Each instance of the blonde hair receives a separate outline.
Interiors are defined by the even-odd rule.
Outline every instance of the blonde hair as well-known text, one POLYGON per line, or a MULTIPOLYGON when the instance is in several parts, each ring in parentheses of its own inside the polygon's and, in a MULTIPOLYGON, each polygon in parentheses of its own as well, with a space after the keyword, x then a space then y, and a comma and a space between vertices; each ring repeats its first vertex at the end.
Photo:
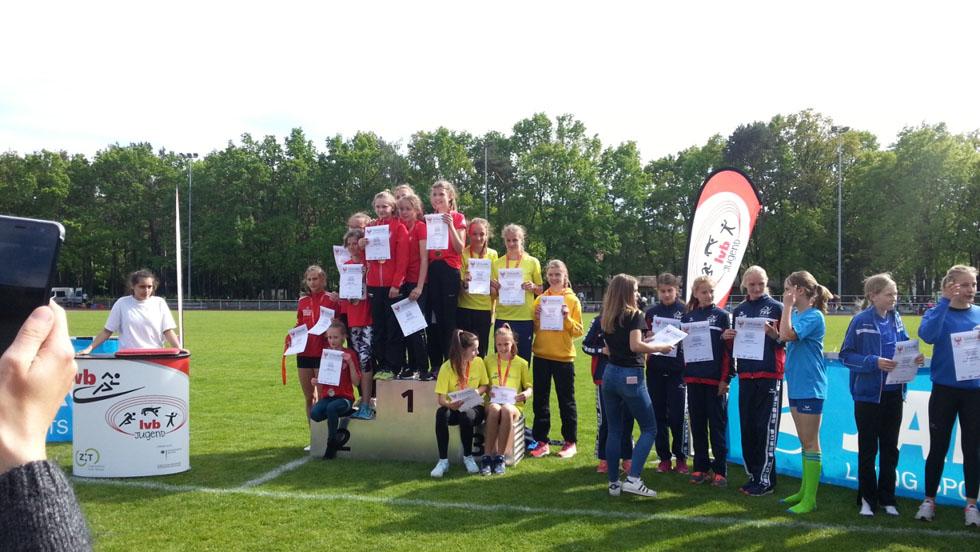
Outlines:
POLYGON ((613 277, 604 295, 600 314, 602 318, 601 325, 603 332, 607 334, 614 333, 621 324, 626 315, 639 311, 636 305, 636 291, 637 281, 634 277, 627 274, 621 273, 613 277))
POLYGON ((355 226, 351 223, 357 220, 361 220, 365 221, 363 226, 365 226, 372 220, 370 216, 364 212, 357 212, 349 217, 347 223, 348 227, 355 226))
POLYGON ((808 272, 803 270, 791 273, 786 279, 788 283, 803 288, 807 297, 811 298, 812 305, 823 313, 827 312, 826 306, 832 296, 827 288, 817 283, 816 279, 808 272))
POLYGON ((416 220, 422 220, 424 212, 421 201, 419 197, 413 193, 401 197, 403 198, 397 200, 397 205, 405 202, 409 203, 411 207, 412 207, 416 214, 416 220))
POLYGON ((501 233, 501 237, 508 233, 519 234, 522 242, 526 239, 526 229, 521 225, 513 223, 510 223, 502 227, 501 233))
MULTIPOLYGON (((743 291, 747 291, 747 288, 745 284, 745 279, 752 274, 756 274, 760 276, 766 282, 768 282, 768 276, 764 268, 760 266, 756 265, 752 265, 746 269, 743 273, 742 278, 740 283, 740 287, 743 291)), ((768 285, 766 285, 766 291, 768 294, 768 285)))
POLYGON ((963 275, 971 275, 977 277, 978 271, 975 267, 964 265, 953 265, 947 272, 942 281, 941 288, 944 288, 951 283, 952 283, 958 278, 963 275))
POLYGON ((406 184, 402 184, 395 187, 392 191, 393 194, 397 199, 400 194, 400 192, 404 191, 408 192, 403 195, 416 195, 412 187, 406 184))
POLYGON ((545 274, 549 270, 553 269, 558 269, 562 272, 563 276, 563 287, 568 289, 572 289, 570 281, 567 267, 563 261, 556 259, 552 259, 547 262, 545 268, 545 274))
POLYGON ((327 273, 320 265, 314 264, 308 267, 304 272, 304 276, 301 282, 301 291, 310 291, 306 283, 306 276, 311 272, 317 272, 321 275, 324 280, 324 285, 326 285, 327 277, 327 273))
POLYGON ((450 211, 457 211, 456 194, 456 190, 453 184, 446 180, 436 180, 431 187, 432 190, 438 189, 442 189, 446 190, 449 196, 449 203, 450 211))
MULTIPOLYGON (((509 323, 504 323, 501 327, 497 329, 494 333, 495 340, 502 337, 509 337, 516 346, 518 335, 516 332, 514 332, 509 323)), ((514 355, 517 356, 515 347, 514 355)))
POLYGON ((889 273, 880 273, 866 278, 863 282, 865 295, 860 308, 865 309, 871 305, 870 295, 880 293, 890 285, 897 285, 889 273))
POLYGON ((388 190, 386 189, 376 193, 372 202, 372 206, 380 199, 385 200, 394 210, 396 203, 393 194, 388 190))
POLYGON ((686 304, 685 312, 691 312, 696 308, 709 306, 707 305, 700 305, 700 301, 698 299, 696 294, 699 287, 706 284, 714 288, 716 284, 710 276, 704 275, 695 278, 691 285, 691 301, 686 304))
POLYGON ((341 330, 342 335, 346 337, 348 335, 348 331, 346 326, 343 321, 336 318, 332 320, 327 329, 327 331, 336 328, 341 330))

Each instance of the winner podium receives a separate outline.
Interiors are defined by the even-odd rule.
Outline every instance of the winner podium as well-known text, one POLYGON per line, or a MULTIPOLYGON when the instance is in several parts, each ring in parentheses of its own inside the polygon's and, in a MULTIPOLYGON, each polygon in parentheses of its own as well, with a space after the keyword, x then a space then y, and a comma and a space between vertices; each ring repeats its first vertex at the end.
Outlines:
MULTIPOLYGON (((435 381, 399 380, 375 380, 376 396, 375 419, 365 420, 344 417, 340 419, 337 438, 341 445, 336 458, 368 459, 434 462, 438 460, 438 452, 435 438, 435 413, 439 407, 435 392, 435 381)), ((507 466, 516 465, 524 456, 524 418, 522 415, 514 424, 514 438, 505 453, 507 466)), ((321 457, 325 454, 328 437, 327 421, 315 422, 310 420, 310 456, 321 457)), ((458 459, 462 457, 459 434, 450 427, 449 454, 451 459, 458 459)), ((473 456, 484 455, 484 428, 482 424, 474 429, 473 456)))

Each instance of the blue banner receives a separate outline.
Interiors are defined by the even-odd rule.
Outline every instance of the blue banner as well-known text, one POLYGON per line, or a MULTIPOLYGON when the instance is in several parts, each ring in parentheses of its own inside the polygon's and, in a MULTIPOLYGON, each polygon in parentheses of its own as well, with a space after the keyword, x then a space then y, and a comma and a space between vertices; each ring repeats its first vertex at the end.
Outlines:
MULTIPOLYGON (((829 383, 824 409, 820 434, 823 467, 821 481, 856 489, 858 485, 857 476, 858 457, 857 432, 853 412, 853 402, 849 389, 849 370, 832 354, 833 358, 825 358, 829 383)), ((899 443, 900 455, 897 470, 896 495, 920 499, 924 496, 925 461, 929 450, 928 402, 932 386, 928 367, 920 369, 914 381, 909 384, 909 391, 904 407, 899 443)), ((948 452, 937 496, 937 502, 945 504, 966 505, 959 423, 954 426, 952 443, 948 452)), ((801 448, 790 412, 787 395, 784 391, 776 457, 776 472, 801 478, 801 448)), ((732 382, 729 400, 729 462, 743 463, 738 404, 738 381, 732 382)))

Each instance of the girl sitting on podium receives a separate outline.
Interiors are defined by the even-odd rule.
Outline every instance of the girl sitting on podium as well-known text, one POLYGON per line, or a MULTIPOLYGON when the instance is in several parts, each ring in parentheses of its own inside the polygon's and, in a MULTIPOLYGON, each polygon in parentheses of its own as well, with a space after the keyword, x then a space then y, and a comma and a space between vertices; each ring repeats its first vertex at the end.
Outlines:
POLYGON ((490 382, 493 387, 504 387, 511 389, 516 393, 513 403, 500 404, 491 401, 495 399, 493 388, 488 392, 491 402, 486 404, 487 416, 485 429, 486 441, 486 454, 483 458, 480 475, 501 475, 505 473, 505 454, 508 444, 514 441, 514 424, 522 415, 525 401, 533 394, 527 361, 517 356, 517 345, 515 336, 509 325, 505 324, 495 332, 495 346, 496 352, 487 356, 486 361, 490 382))
POLYGON ((324 458, 329 459, 334 458, 339 447, 336 436, 340 417, 345 415, 352 410, 354 398, 353 388, 360 382, 360 374, 358 356, 354 351, 342 347, 347 336, 346 326, 340 321, 335 319, 331 323, 325 333, 326 343, 326 349, 338 350, 343 352, 343 368, 337 385, 327 385, 318 382, 319 370, 316 370, 317 375, 311 379, 311 385, 315 390, 317 401, 310 411, 310 418, 315 422, 328 421, 328 440, 324 458))
POLYGON ((470 388, 475 389, 478 395, 483 395, 489 387, 489 381, 483 360, 478 357, 479 340, 474 334, 456 329, 450 341, 449 359, 440 368, 435 390, 440 407, 436 413, 436 436, 439 455, 439 461, 431 473, 432 477, 442 477, 448 469, 449 425, 458 425, 464 457, 463 460, 468 472, 472 474, 478 473, 479 469, 472 455, 473 429, 483 423, 485 416, 485 408, 481 403, 463 411, 464 400, 452 400, 450 393, 470 388))

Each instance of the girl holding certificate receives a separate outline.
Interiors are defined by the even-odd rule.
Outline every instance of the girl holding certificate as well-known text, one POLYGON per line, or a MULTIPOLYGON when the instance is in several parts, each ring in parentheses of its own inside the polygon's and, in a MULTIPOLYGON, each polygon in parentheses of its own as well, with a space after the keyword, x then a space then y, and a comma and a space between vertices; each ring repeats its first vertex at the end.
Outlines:
POLYGON ((495 329, 499 329, 505 323, 509 324, 516 336, 518 345, 518 356, 530 361, 532 352, 534 297, 544 291, 540 264, 538 260, 524 251, 525 229, 516 223, 504 226, 501 233, 507 249, 506 254, 494 261, 491 279, 491 295, 497 298, 495 329))
POLYGON ((429 269, 428 278, 430 289, 439 290, 427 297, 428 309, 426 315, 429 326, 427 333, 428 337, 428 353, 431 366, 440 366, 449 356, 450 340, 456 327, 456 314, 460 283, 461 253, 465 244, 466 217, 457 211, 455 187, 449 182, 442 179, 432 184, 430 198, 434 214, 427 217, 430 221, 437 218, 441 228, 436 228, 436 224, 426 224, 429 233, 428 250, 429 269), (439 231, 447 232, 446 248, 432 249, 439 231))
POLYGON ((825 333, 825 323, 824 316, 831 294, 825 287, 817 283, 814 277, 807 271, 798 271, 789 275, 784 283, 783 309, 779 328, 780 340, 787 344, 786 373, 789 402, 793 419, 802 449, 802 475, 800 491, 781 500, 796 505, 788 509, 790 513, 801 514, 813 511, 816 507, 816 498, 822 464, 819 437, 823 406, 827 388, 827 378, 823 355, 823 340, 825 333))
MULTIPOLYGON (((362 294, 360 298, 348 299, 341 299, 341 311, 346 317, 349 330, 348 341, 357 354, 361 373, 360 384, 361 397, 357 412, 352 416, 361 419, 370 419, 372 415, 371 397, 373 385, 372 370, 372 322, 371 309, 367 297, 365 277, 362 272, 362 280, 361 284, 362 294)), ((364 236, 364 232, 358 228, 350 231, 344 236, 344 243, 352 258, 344 264, 349 265, 364 265, 364 252, 359 242, 364 236)))
MULTIPOLYGON (((895 309, 897 301, 897 286, 889 274, 877 274, 864 280, 865 310, 852 317, 841 350, 840 359, 850 371, 850 390, 854 403, 854 415, 858 431, 858 503, 861 515, 872 516, 880 504, 889 515, 898 515, 895 493, 896 472, 899 456, 898 442, 903 412, 903 403, 906 392, 906 384, 890 384, 886 382, 888 374, 897 367, 898 362, 894 360, 897 342, 910 340, 899 314, 895 309), (880 448, 880 469, 876 475, 875 460, 880 448)), ((924 364, 924 357, 921 353, 916 359, 917 364, 924 364)))
POLYGON ((504 455, 508 446, 514 440, 513 425, 522 415, 525 401, 533 394, 527 361, 516 355, 517 347, 513 332, 506 324, 495 332, 495 353, 488 356, 485 362, 489 375, 491 387, 489 394, 491 400, 486 404, 487 418, 485 427, 486 445, 486 454, 483 458, 480 475, 501 475, 506 472, 504 455))
MULTIPOLYGON (((423 213, 421 201, 415 194, 406 194, 397 201, 399 217, 408 232, 408 262, 405 281, 400 290, 401 295, 418 302, 421 309, 425 311, 427 298, 425 287, 429 262, 426 247, 426 226, 422 219, 423 213)), ((408 356, 408 366, 401 370, 397 377, 404 379, 429 379, 428 359, 424 331, 420 330, 404 338, 408 356)))
MULTIPOLYGON (((608 423, 607 407, 602 392, 602 380, 604 371, 609 359, 609 352, 601 326, 602 318, 600 314, 594 318, 582 342, 582 351, 592 357, 591 368, 593 382, 596 386, 597 437, 594 456, 600 461, 596 469, 597 473, 608 473, 608 462, 606 456, 606 446, 608 438, 608 423)), ((629 439, 621 439, 621 445, 622 471, 629 473, 631 466, 631 460, 633 448, 632 438, 634 422, 633 418, 626 406, 622 405, 620 414, 623 424, 623 435, 630 435, 629 439)))
POLYGON ((310 418, 315 422, 328 421, 328 440, 324 458, 329 459, 334 458, 339 447, 336 437, 337 430, 340 417, 352 410, 354 398, 353 387, 359 384, 360 374, 357 354, 353 351, 342 346, 347 336, 345 324, 335 319, 325 332, 326 344, 325 349, 333 350, 342 352, 342 364, 339 376, 335 383, 321 383, 316 376, 310 380, 312 385, 317 388, 319 399, 310 411, 310 418))
POLYGON ((463 461, 468 473, 477 474, 480 470, 472 456, 473 429, 483 423, 485 416, 485 407, 478 403, 470 408, 460 408, 469 401, 453 396, 459 396, 463 390, 474 389, 477 395, 485 394, 489 386, 489 380, 483 360, 478 357, 478 340, 473 333, 456 330, 451 340, 450 349, 450 358, 440 368, 435 390, 440 407, 436 410, 436 437, 440 460, 431 473, 432 477, 441 478, 449 468, 448 455, 449 425, 458 425, 464 457, 463 461))
MULTIPOLYGON (((459 296, 457 314, 457 324, 459 328, 477 335, 480 340, 480 357, 486 357, 493 314, 493 301, 488 288, 485 293, 470 293, 470 285, 474 275, 468 271, 471 259, 481 267, 489 265, 492 271, 493 262, 499 258, 496 250, 488 247, 488 240, 492 237, 489 222, 481 218, 475 218, 470 221, 468 232, 469 245, 462 250, 461 281, 462 289, 459 296)), ((483 282, 473 283, 474 290, 483 287, 483 282)))
POLYGON ((733 355, 736 359, 739 382, 739 402, 741 441, 745 469, 750 478, 739 490, 750 496, 762 496, 772 493, 776 484, 775 455, 776 442, 770 436, 778 434, 781 411, 785 360, 785 348, 779 340, 778 328, 783 306, 768 294, 768 276, 761 266, 751 266, 742 274, 741 287, 747 294, 746 299, 734 309, 734 326, 723 333, 723 338, 733 345, 733 355), (749 342, 749 337, 753 346, 735 347, 749 342))
POLYGON ((551 424, 550 399, 551 384, 553 378, 559 406, 564 444, 558 454, 558 458, 570 458, 577 453, 577 410, 574 392, 574 362, 576 351, 573 340, 583 335, 580 302, 571 287, 566 266, 560 259, 547 262, 546 275, 549 285, 548 289, 535 300, 534 307, 533 377, 535 389, 539 391, 533 399, 534 419, 532 433, 538 444, 530 453, 535 457, 541 457, 549 454, 549 433, 551 424))
POLYGON ((723 487, 727 485, 727 395, 733 372, 730 366, 729 351, 722 338, 723 332, 731 327, 728 313, 714 304, 715 282, 708 276, 699 276, 692 282, 692 296, 682 320, 682 329, 698 326, 699 330, 687 330, 689 335, 684 342, 685 365, 683 374, 687 389, 692 439, 694 447, 694 463, 690 481, 696 485, 710 480, 714 486, 723 487), (709 435, 713 459, 708 455, 709 435), (713 477, 708 474, 708 469, 714 472, 713 477))
POLYGON ((935 514, 935 500, 949 447, 953 426, 958 418, 960 426, 961 444, 966 502, 965 521, 967 525, 980 526, 980 513, 977 508, 978 487, 980 483, 980 379, 963 379, 970 367, 964 355, 955 355, 954 343, 965 348, 963 343, 980 331, 980 308, 973 304, 977 289, 977 268, 957 264, 950 268, 942 282, 943 294, 937 305, 924 314, 917 334, 921 340, 934 346, 931 367, 931 378, 933 385, 929 401, 930 450, 925 467, 925 498, 916 515, 916 519, 931 521, 935 514))
POLYGON ((408 261, 408 233, 401 221, 394 215, 395 203, 393 195, 386 190, 375 195, 373 205, 378 218, 365 227, 365 236, 360 243, 365 250, 368 265, 367 272, 368 295, 373 323, 372 349, 374 357, 380 364, 374 378, 387 379, 393 377, 395 371, 401 369, 405 356, 404 340, 391 306, 402 299, 401 287, 404 283, 408 261), (371 236, 375 227, 387 229, 378 231, 380 243, 372 243, 371 236))

